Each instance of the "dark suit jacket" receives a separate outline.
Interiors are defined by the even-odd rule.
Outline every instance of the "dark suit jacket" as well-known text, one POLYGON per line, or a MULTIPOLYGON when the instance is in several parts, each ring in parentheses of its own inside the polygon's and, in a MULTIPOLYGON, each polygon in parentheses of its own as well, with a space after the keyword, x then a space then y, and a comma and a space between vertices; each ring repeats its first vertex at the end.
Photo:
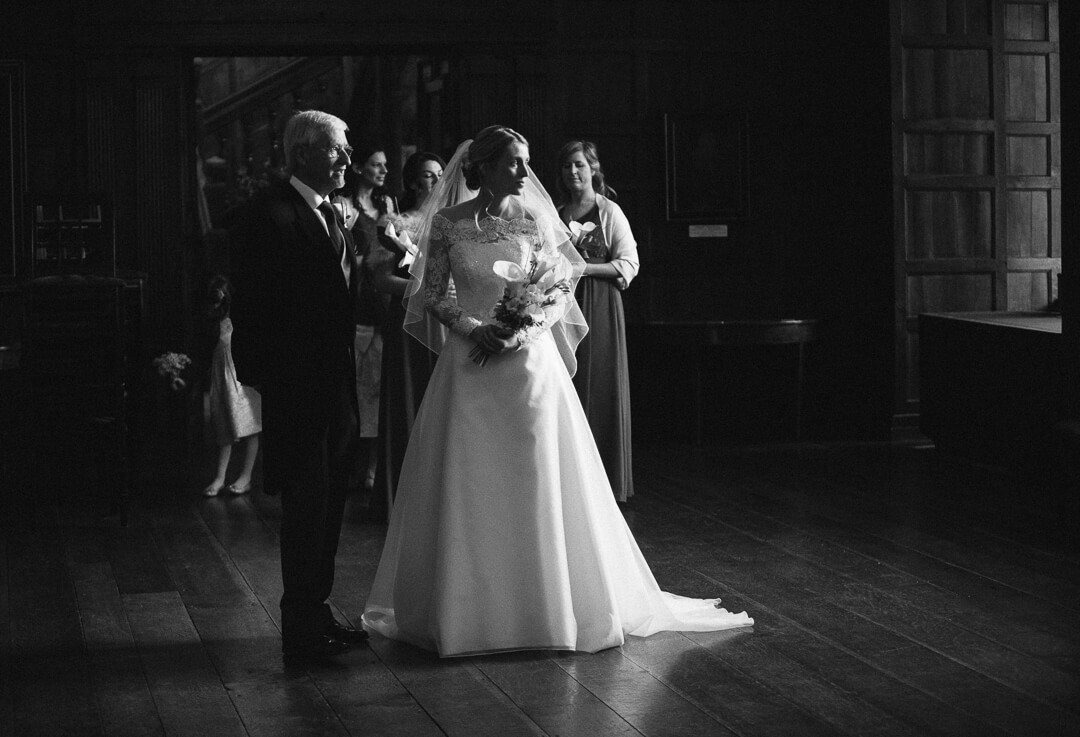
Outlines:
POLYGON ((239 379, 243 384, 262 385, 318 402, 340 397, 340 372, 348 369, 343 357, 352 350, 355 330, 354 309, 360 277, 353 240, 338 217, 338 223, 353 263, 350 284, 346 282, 334 247, 318 216, 288 181, 273 184, 242 210, 230 233, 233 293, 232 316, 234 327, 232 348, 239 379))

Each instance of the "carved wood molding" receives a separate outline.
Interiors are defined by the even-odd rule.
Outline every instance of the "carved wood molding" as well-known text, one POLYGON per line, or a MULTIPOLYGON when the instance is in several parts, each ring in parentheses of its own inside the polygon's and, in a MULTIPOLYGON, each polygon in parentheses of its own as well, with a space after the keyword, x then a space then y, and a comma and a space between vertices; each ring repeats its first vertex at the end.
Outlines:
POLYGON ((235 120, 243 118, 247 112, 255 108, 264 107, 273 100, 298 88, 308 81, 337 68, 341 65, 340 57, 305 57, 284 66, 279 70, 256 81, 219 102, 209 106, 202 111, 202 120, 204 128, 208 131, 213 131, 235 120))

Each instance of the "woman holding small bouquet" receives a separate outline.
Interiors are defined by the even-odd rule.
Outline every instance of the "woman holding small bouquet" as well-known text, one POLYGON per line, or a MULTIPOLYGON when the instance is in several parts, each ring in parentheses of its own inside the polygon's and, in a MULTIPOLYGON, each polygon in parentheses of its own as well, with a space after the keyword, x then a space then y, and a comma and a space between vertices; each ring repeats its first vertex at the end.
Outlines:
POLYGON ((627 635, 645 636, 661 630, 716 630, 753 624, 750 618, 718 608, 716 600, 689 599, 661 592, 618 508, 571 379, 575 369, 574 350, 586 329, 572 291, 584 268, 551 201, 528 167, 528 143, 517 131, 493 125, 460 146, 424 210, 417 260, 412 266, 405 330, 440 354, 410 438, 382 556, 363 617, 366 629, 449 656, 527 649, 595 651, 622 644, 627 635), (505 311, 529 319, 518 326, 499 322, 505 311), (447 290, 451 277, 457 288, 454 296, 447 290))
POLYGON ((606 185, 595 143, 574 139, 563 146, 558 157, 557 190, 561 196, 560 217, 570 230, 575 247, 586 262, 583 277, 578 284, 576 296, 591 331, 577 348, 578 371, 574 376, 574 384, 588 419, 616 498, 623 503, 633 494, 629 379, 624 313, 621 293, 638 273, 639 263, 636 243, 626 216, 614 200, 615 192, 606 185))
POLYGON ((402 213, 389 218, 366 262, 375 290, 390 297, 386 318, 381 327, 383 340, 378 450, 378 460, 368 518, 385 521, 392 505, 409 437, 435 361, 435 354, 404 332, 405 305, 403 301, 409 282, 409 268, 417 252, 414 242, 420 222, 420 209, 442 175, 445 163, 437 154, 417 151, 406 160, 403 171, 404 195, 401 201, 402 213))
POLYGON ((356 329, 354 343, 356 370, 356 388, 359 405, 357 476, 349 486, 373 489, 377 457, 376 440, 379 434, 381 379, 384 343, 382 329, 387 317, 390 298, 376 289, 372 282, 373 270, 372 256, 378 253, 380 235, 397 212, 396 200, 385 190, 388 165, 385 146, 375 141, 359 142, 351 154, 351 166, 345 170, 345 185, 333 196, 333 203, 342 213, 346 228, 351 230, 356 246, 360 269, 360 280, 355 308, 356 329))

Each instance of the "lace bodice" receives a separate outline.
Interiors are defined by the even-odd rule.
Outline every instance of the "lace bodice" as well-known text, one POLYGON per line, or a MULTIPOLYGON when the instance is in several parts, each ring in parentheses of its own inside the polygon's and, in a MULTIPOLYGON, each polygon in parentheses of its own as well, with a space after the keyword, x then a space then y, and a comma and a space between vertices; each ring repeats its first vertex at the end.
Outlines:
POLYGON ((479 325, 493 323, 490 311, 503 294, 505 282, 493 272, 492 267, 497 260, 512 261, 525 268, 533 249, 541 245, 540 229, 535 221, 523 218, 506 220, 489 216, 479 220, 468 218, 453 223, 437 213, 433 219, 427 263, 424 276, 424 305, 453 331, 466 336, 479 325), (450 275, 454 281, 457 296, 449 296, 447 288, 450 275))

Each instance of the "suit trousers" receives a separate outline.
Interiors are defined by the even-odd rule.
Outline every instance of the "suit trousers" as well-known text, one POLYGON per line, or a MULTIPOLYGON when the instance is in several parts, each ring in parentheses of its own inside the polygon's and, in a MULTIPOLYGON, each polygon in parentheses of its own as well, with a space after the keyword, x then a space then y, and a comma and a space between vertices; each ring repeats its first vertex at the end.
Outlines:
POLYGON ((324 634, 334 619, 326 602, 334 582, 335 560, 343 517, 349 474, 352 467, 358 421, 352 369, 352 353, 350 349, 342 371, 333 371, 332 385, 313 402, 311 395, 281 387, 269 387, 264 392, 264 445, 269 472, 278 476, 272 483, 281 495, 280 549, 283 589, 281 603, 283 640, 297 642, 324 634), (272 454, 279 462, 270 462, 272 454))

